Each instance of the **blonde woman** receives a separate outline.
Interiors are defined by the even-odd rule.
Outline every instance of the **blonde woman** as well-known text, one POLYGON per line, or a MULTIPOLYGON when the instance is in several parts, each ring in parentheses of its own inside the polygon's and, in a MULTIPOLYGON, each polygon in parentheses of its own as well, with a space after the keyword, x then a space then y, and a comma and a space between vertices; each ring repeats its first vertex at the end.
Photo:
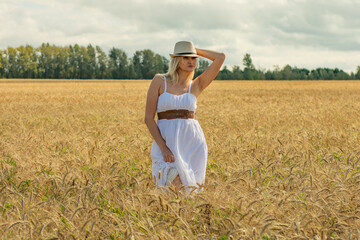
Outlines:
MULTIPOLYGON (((150 85, 147 96, 145 115, 145 122, 154 140, 151 151, 152 165, 152 173, 158 187, 173 185, 178 188, 185 186, 196 187, 204 183, 207 160, 207 147, 205 138, 199 123, 195 118, 196 103, 199 96, 204 90, 211 83, 218 73, 220 68, 224 61, 225 55, 219 52, 195 48, 192 42, 186 41, 180 41, 175 44, 174 53, 170 54, 171 58, 168 74, 162 75, 159 74, 154 77, 150 85), (199 76, 193 80, 194 74, 197 64, 197 57, 204 57, 214 62, 199 76), (157 123, 154 121, 157 113, 157 123)), ((186 191, 192 189, 185 187, 186 191)))

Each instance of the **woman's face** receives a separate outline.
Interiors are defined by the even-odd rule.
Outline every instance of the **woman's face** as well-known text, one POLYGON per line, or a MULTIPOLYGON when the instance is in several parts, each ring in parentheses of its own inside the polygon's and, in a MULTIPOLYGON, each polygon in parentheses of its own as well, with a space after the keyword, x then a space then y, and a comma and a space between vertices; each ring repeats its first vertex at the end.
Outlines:
POLYGON ((190 72, 194 71, 197 65, 197 58, 195 57, 190 57, 184 56, 186 57, 182 57, 182 59, 179 64, 179 68, 184 71, 189 72, 190 72))

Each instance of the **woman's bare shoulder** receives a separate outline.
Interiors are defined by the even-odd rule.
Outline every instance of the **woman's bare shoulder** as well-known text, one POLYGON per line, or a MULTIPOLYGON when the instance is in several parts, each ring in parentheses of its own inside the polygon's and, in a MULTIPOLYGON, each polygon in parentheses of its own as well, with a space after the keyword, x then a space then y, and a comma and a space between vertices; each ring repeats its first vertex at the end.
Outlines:
POLYGON ((161 74, 156 74, 152 80, 152 84, 153 83, 156 85, 161 85, 161 84, 164 80, 164 76, 161 74))
POLYGON ((155 75, 151 82, 149 89, 149 91, 154 92, 158 93, 156 94, 159 95, 160 95, 160 92, 163 91, 164 87, 163 88, 164 84, 164 76, 160 74, 156 74, 158 75, 155 75))

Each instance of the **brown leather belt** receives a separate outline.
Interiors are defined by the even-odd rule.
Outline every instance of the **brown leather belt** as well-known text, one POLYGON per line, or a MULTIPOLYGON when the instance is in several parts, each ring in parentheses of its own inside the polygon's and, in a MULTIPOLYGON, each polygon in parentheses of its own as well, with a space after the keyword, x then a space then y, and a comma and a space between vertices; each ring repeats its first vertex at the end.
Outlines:
POLYGON ((159 120, 164 119, 194 119, 195 115, 194 111, 190 111, 182 109, 178 110, 170 110, 162 112, 157 113, 158 117, 159 120))

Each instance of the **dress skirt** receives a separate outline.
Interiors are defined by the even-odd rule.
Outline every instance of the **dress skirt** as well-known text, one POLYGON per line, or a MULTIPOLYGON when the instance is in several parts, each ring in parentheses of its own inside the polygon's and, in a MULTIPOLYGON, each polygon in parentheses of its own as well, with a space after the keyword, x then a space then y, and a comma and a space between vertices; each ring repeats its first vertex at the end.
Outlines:
POLYGON ((175 158, 175 162, 171 163, 165 162, 162 155, 159 147, 154 140, 151 151, 152 165, 152 173, 157 187, 165 186, 169 169, 175 167, 179 174, 182 184, 186 186, 191 186, 198 187, 199 184, 204 184, 205 178, 207 159, 207 153, 208 151, 204 134, 198 121, 194 119, 163 119, 158 121, 158 127, 162 136, 175 158))

